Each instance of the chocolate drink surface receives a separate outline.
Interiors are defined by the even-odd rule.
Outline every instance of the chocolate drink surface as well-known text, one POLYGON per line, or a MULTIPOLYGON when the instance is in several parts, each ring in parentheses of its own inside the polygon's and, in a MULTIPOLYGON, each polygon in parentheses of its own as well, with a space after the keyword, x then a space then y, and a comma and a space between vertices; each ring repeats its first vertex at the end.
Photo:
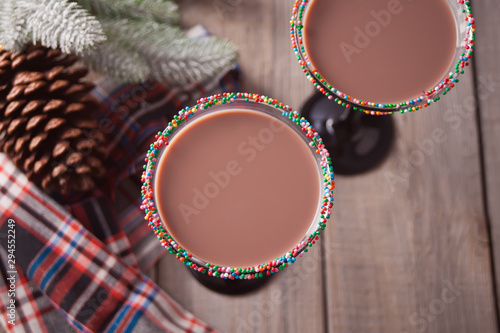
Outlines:
POLYGON ((162 220, 172 237, 184 248, 197 257, 211 263, 231 267, 250 267, 274 260, 291 250, 306 235, 316 216, 321 196, 321 184, 318 166, 310 147, 294 130, 268 115, 245 109, 229 109, 207 114, 194 120, 179 130, 160 157, 154 181, 156 204, 162 220))
POLYGON ((360 100, 381 103, 396 103, 410 100, 433 88, 447 73, 453 61, 457 44, 457 30, 453 13, 445 0, 312 0, 307 9, 304 20, 303 38, 309 60, 327 82, 343 93, 360 100))

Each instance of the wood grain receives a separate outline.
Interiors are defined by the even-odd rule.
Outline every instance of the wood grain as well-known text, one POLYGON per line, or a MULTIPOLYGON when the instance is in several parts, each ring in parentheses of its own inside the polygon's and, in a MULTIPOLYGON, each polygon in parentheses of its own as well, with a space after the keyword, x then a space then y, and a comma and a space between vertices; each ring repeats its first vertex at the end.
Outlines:
POLYGON ((418 113, 395 117, 397 124, 397 141, 389 158, 379 169, 362 176, 337 178, 335 227, 328 229, 328 241, 333 251, 327 257, 329 331, 342 332, 496 332, 497 327, 493 293, 487 226, 482 197, 479 132, 475 120, 475 95, 472 71, 468 71, 454 91, 432 107, 418 113))
POLYGON ((447 114, 454 115, 460 107, 464 96, 473 96, 470 72, 453 93, 429 110, 409 115, 395 117, 398 126, 397 141, 389 158, 379 169, 362 176, 337 178, 335 220, 335 227, 327 229, 327 242, 332 248, 327 257, 327 281, 329 332, 497 332, 492 285, 487 232, 481 192, 481 175, 478 153, 477 129, 474 121, 466 120, 455 123, 448 121, 447 114))
MULTIPOLYGON (((263 289, 254 294, 241 297, 228 297, 213 293, 200 286, 173 256, 166 256, 157 267, 156 280, 163 289, 189 310, 223 332, 497 332, 493 284, 484 200, 488 199, 494 234, 500 236, 500 221, 499 200, 500 178, 495 172, 500 154, 495 134, 500 131, 500 117, 494 112, 499 93, 493 94, 485 101, 480 101, 483 132, 479 133, 475 117, 475 97, 473 72, 469 70, 455 90, 431 108, 414 114, 394 116, 397 126, 397 139, 388 160, 376 170, 363 175, 352 177, 337 177, 334 217, 322 241, 324 256, 318 247, 287 271, 279 274, 263 289), (483 198, 479 137, 482 133, 485 143, 488 198, 483 198)), ((242 89, 269 95, 298 109, 314 90, 297 65, 289 44, 289 20, 294 0, 184 0, 181 4, 183 15, 182 22, 187 28, 201 22, 215 35, 228 38, 239 46, 242 74, 242 89)), ((478 48, 476 59, 479 77, 496 71, 494 77, 500 77, 494 62, 500 44, 498 30, 499 5, 496 0, 484 0, 475 4, 476 15, 483 23, 484 48, 478 48)), ((500 261, 500 248, 497 240, 493 245, 500 261)))
POLYGON ((493 254, 496 273, 497 297, 500 297, 500 291, 498 287, 500 283, 500 198, 500 177, 498 170, 500 163, 500 147, 498 143, 500 128, 500 116, 498 109, 500 102, 500 69, 498 65, 498 52, 500 52, 500 36, 499 32, 500 20, 500 2, 493 0, 473 1, 474 15, 478 23, 477 34, 477 46, 475 50, 474 61, 476 70, 478 105, 479 109, 484 159, 485 185, 488 212, 491 228, 493 244, 493 254))

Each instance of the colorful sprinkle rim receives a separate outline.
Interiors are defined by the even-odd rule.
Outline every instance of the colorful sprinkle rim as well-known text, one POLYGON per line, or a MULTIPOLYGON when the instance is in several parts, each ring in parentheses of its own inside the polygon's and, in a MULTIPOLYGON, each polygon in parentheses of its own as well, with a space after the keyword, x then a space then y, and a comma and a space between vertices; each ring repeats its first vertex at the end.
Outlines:
MULTIPOLYGON (((470 1, 460 0, 456 0, 458 8, 464 15, 465 27, 466 28, 462 29, 460 38, 464 37, 461 47, 457 48, 455 64, 448 74, 432 89, 414 99, 395 104, 383 104, 367 101, 360 100, 346 94, 338 90, 325 80, 322 76, 312 65, 308 58, 302 36, 303 22, 303 18, 308 5, 312 0, 296 0, 293 9, 293 13, 290 22, 291 26, 290 30, 292 47, 297 57, 298 62, 306 76, 318 90, 330 99, 347 108, 351 107, 356 110, 372 115, 391 115, 398 112, 403 113, 413 112, 425 108, 438 101, 452 89, 459 80, 459 76, 464 73, 465 67, 469 66, 469 62, 472 56, 475 42, 475 21, 472 15, 470 1)), ((454 10, 454 15, 457 15, 454 10)))
POLYGON ((273 274, 284 269, 295 262, 297 258, 308 252, 308 248, 314 245, 325 228, 327 221, 330 217, 333 204, 334 174, 332 168, 331 158, 322 140, 310 123, 290 107, 271 98, 257 94, 245 93, 224 93, 200 99, 195 106, 180 110, 164 131, 157 134, 146 155, 141 189, 142 199, 141 209, 145 211, 145 219, 156 235, 162 246, 187 266, 199 272, 223 279, 254 279, 273 274), (259 104, 274 112, 272 108, 276 109, 276 117, 282 116, 283 122, 289 122, 291 126, 298 126, 300 131, 304 132, 303 136, 315 154, 316 159, 322 170, 323 195, 319 207, 319 218, 316 227, 312 226, 309 233, 292 249, 281 257, 269 262, 253 267, 238 268, 218 266, 195 257, 177 243, 164 227, 154 202, 153 180, 154 171, 160 152, 167 147, 171 135, 184 123, 194 116, 216 106, 234 103, 236 101, 259 104))

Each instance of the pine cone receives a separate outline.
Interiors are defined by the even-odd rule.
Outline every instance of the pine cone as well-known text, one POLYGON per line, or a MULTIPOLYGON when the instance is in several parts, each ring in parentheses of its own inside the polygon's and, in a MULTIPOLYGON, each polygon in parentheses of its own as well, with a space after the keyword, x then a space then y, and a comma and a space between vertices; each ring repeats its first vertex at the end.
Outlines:
POLYGON ((93 188, 96 180, 104 174, 103 160, 105 155, 102 145, 105 138, 103 132, 99 130, 96 114, 99 105, 90 97, 89 91, 95 86, 81 79, 87 75, 88 69, 72 65, 79 59, 75 56, 62 54, 59 50, 48 49, 40 46, 31 46, 23 53, 14 53, 0 48, 0 150, 8 155, 19 169, 23 170, 29 179, 46 190, 54 190, 65 195, 71 191, 85 192, 93 188))

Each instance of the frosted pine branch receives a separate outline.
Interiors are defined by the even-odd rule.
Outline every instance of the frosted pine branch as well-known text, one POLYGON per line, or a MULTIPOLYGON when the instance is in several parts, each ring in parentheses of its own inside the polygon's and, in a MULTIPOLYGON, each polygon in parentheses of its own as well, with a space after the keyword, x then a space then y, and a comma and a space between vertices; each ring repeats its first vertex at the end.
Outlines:
POLYGON ((0 43, 8 49, 16 51, 21 51, 25 44, 29 41, 28 32, 25 25, 28 17, 29 11, 22 1, 12 0, 3 0, 0 4, 0 43))
POLYGON ((164 50, 163 59, 157 63, 150 64, 159 69, 153 74, 160 80, 172 83, 176 82, 183 84, 193 82, 198 82, 218 74, 222 71, 233 65, 236 60, 236 46, 228 41, 211 36, 199 39, 193 39, 183 38, 173 41, 168 49, 164 50))
POLYGON ((81 54, 86 50, 93 47, 100 42, 107 40, 98 21, 85 10, 75 3, 64 0, 37 0, 30 2, 33 4, 31 10, 27 23, 27 29, 32 35, 33 41, 39 41, 42 45, 52 48, 60 48, 63 52, 81 54))
POLYGON ((148 79, 151 71, 150 67, 138 53, 130 49, 116 43, 106 43, 90 53, 84 55, 83 59, 86 64, 95 71, 109 76, 124 82, 142 82, 148 79))
POLYGON ((102 47, 96 52, 88 53, 85 57, 86 62, 95 70, 100 71, 110 76, 129 82, 139 82, 143 81, 151 76, 152 72, 148 55, 152 40, 166 42, 173 40, 184 35, 181 29, 174 26, 149 21, 121 19, 123 20, 106 20, 102 25, 107 36, 109 36, 107 44, 114 46, 112 47, 102 47), (134 59, 133 64, 125 64, 117 61, 123 54, 134 59))
POLYGON ((170 0, 144 0, 140 1, 132 0, 77 0, 79 4, 93 14, 100 18, 111 18, 115 19, 124 18, 129 18, 142 19, 149 18, 162 23, 177 23, 180 17, 177 4, 170 0))
MULTIPOLYGON (((87 58, 92 60, 91 64, 96 65, 107 58, 116 60, 117 56, 114 52, 122 52, 126 50, 137 53, 150 68, 150 75, 162 82, 171 85, 179 85, 202 81, 224 70, 233 64, 236 58, 236 47, 227 41, 211 37, 196 39, 187 38, 184 32, 178 28, 169 25, 131 20, 119 20, 102 23, 110 42, 119 47, 106 50, 106 53, 100 52, 98 62, 91 53, 87 58)), ((129 81, 140 81, 145 78, 133 72, 126 73, 129 81)), ((120 72, 118 68, 108 66, 108 73, 115 73, 120 72)), ((97 68, 106 68, 104 64, 97 68)))

